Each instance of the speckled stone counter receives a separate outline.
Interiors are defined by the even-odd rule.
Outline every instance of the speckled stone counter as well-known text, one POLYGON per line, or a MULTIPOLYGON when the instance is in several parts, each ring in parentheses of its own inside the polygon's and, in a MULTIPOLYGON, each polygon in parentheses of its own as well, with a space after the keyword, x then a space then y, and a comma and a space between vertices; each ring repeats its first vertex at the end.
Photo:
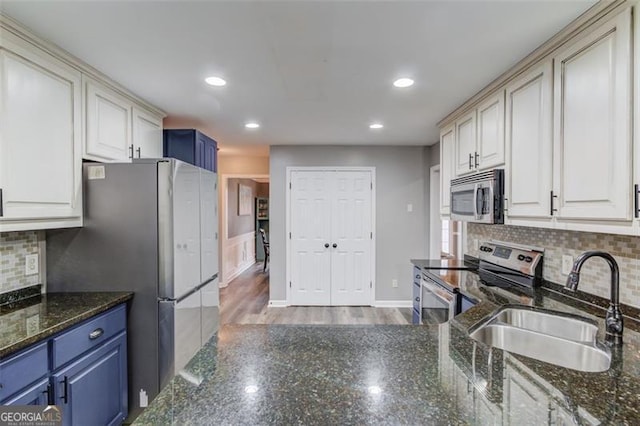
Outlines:
POLYGON ((222 424, 226 425, 297 424, 386 424, 390 425, 445 424, 509 424, 513 425, 568 424, 640 424, 640 326, 630 318, 626 318, 625 343, 608 372, 584 373, 555 366, 476 343, 468 337, 468 329, 506 303, 520 303, 580 314, 598 320, 602 329, 603 310, 548 289, 538 289, 533 297, 508 292, 504 289, 477 284, 476 288, 464 288, 480 303, 450 322, 436 326, 333 326, 227 325, 199 352, 186 369, 172 380, 135 423, 141 425, 222 424))
POLYGON ((7 305, 0 306, 0 359, 8 356, 15 352, 68 328, 84 320, 125 302, 133 297, 133 293, 127 292, 102 292, 100 293, 50 293, 40 296, 33 297, 7 305))

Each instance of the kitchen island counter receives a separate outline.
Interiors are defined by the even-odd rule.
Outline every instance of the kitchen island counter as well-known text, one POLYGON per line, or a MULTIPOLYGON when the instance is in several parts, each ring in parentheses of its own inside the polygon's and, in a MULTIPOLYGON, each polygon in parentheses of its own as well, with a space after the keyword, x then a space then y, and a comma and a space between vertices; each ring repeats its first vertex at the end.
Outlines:
MULTIPOLYGON (((178 424, 441 424, 535 424, 542 417, 558 424, 572 418, 586 424, 640 424, 640 333, 635 325, 628 324, 620 361, 605 373, 583 373, 551 365, 496 349, 489 349, 501 355, 489 358, 493 376, 479 365, 474 372, 472 354, 477 346, 467 335, 467 328, 508 301, 497 298, 482 300, 478 305, 450 322, 438 326, 348 325, 285 326, 281 325, 226 325, 196 356, 185 370, 177 375, 134 423, 139 425, 178 424), (539 389, 544 401, 539 405, 525 403, 516 399, 518 389, 510 381, 539 389)), ((557 308, 567 311, 575 310, 573 306, 558 304, 557 308)), ((547 306, 556 302, 545 301, 547 306)))

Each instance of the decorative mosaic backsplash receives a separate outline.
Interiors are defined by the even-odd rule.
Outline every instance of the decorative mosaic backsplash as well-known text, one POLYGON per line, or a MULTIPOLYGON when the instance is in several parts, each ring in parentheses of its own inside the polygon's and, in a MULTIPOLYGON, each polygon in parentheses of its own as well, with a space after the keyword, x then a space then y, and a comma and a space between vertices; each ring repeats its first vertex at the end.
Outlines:
POLYGON ((16 232, 0 233, 0 293, 4 293, 10 291, 42 283, 40 274, 25 276, 25 255, 39 253, 39 239, 42 238, 40 232, 36 231, 28 231, 26 232, 16 232))
MULTIPOLYGON (((586 250, 602 250, 610 253, 617 261, 620 271, 620 298, 622 303, 640 308, 640 237, 582 232, 498 225, 487 225, 468 223, 467 253, 477 257, 478 251, 474 249, 474 240, 497 240, 544 248, 543 277, 547 280, 564 286, 567 275, 562 274, 562 255, 569 255, 575 258, 586 250)), ((602 258, 592 258, 587 260, 582 269, 579 290, 610 299, 610 268, 602 258)))

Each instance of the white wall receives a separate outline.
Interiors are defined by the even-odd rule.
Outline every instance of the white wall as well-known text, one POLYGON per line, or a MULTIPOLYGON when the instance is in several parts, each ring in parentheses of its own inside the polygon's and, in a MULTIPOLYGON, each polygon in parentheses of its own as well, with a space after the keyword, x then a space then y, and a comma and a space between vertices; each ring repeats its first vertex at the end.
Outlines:
POLYGON ((376 300, 398 301, 411 299, 412 271, 410 258, 426 258, 428 243, 428 213, 425 209, 425 188, 428 184, 424 171, 427 166, 425 162, 429 157, 424 147, 357 146, 272 146, 270 150, 270 242, 271 246, 270 275, 270 299, 274 301, 286 300, 286 166, 344 166, 375 167, 377 187, 376 198, 376 300), (398 279, 399 287, 394 289, 391 285, 392 279, 398 279), (413 206, 413 212, 407 212, 407 206, 410 202, 413 206))

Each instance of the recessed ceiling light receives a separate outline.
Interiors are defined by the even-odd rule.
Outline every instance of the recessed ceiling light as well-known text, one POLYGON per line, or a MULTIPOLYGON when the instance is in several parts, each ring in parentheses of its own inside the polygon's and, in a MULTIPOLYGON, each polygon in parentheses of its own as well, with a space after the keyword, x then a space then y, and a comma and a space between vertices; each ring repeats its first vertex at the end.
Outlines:
POLYGON ((215 76, 212 76, 207 78, 206 77, 205 82, 208 84, 214 86, 224 86, 226 85, 226 81, 223 79, 219 77, 215 76))
POLYGON ((379 123, 373 123, 369 125, 370 130, 371 129, 380 129, 384 127, 383 124, 379 123))
POLYGON ((245 125, 246 128, 251 129, 256 129, 260 127, 260 124, 255 122, 247 122, 245 125))
POLYGON ((414 84, 414 80, 409 78, 400 78, 396 80, 395 80, 393 84, 396 87, 400 88, 404 88, 412 86, 414 84))

